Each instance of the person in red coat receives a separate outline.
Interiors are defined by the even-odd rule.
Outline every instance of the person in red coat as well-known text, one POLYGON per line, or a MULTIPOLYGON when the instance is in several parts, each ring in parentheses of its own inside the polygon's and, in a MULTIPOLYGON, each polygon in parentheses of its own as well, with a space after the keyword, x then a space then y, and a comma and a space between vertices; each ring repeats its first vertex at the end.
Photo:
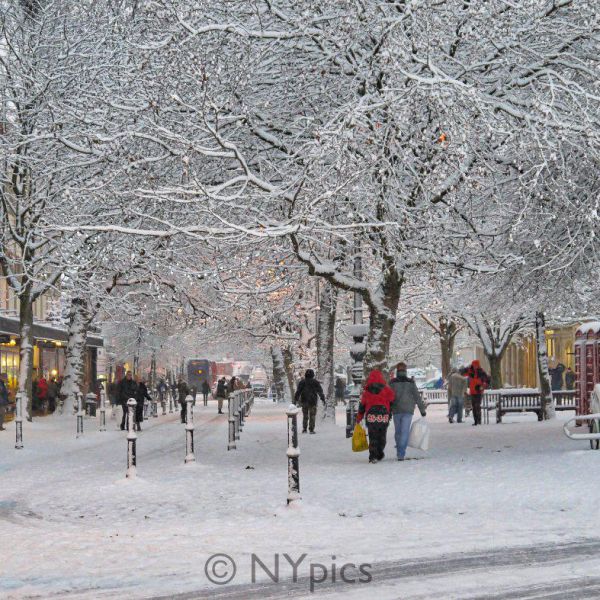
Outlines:
POLYGON ((471 399, 474 421, 473 426, 481 425, 481 406, 484 391, 490 386, 490 379, 486 372, 482 369, 479 360, 473 360, 470 366, 462 374, 469 378, 469 394, 471 399))
POLYGON ((360 402, 357 418, 359 424, 365 416, 369 440, 369 463, 375 463, 383 459, 388 427, 390 418, 391 405, 395 397, 393 390, 388 386, 381 371, 373 370, 368 376, 360 402))

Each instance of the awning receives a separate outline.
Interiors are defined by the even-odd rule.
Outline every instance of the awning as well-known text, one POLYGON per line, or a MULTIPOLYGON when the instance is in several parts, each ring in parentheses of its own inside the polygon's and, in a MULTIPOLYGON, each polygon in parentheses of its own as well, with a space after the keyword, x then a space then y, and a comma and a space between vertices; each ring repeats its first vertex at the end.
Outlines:
MULTIPOLYGON (((33 335, 36 340, 42 340, 59 341, 65 343, 68 341, 68 334, 66 329, 56 327, 44 324, 34 323, 33 328, 33 335)), ((19 337, 19 320, 0 316, 0 333, 12 335, 19 337)), ((90 347, 103 347, 103 338, 96 335, 88 335, 86 345, 90 347)))

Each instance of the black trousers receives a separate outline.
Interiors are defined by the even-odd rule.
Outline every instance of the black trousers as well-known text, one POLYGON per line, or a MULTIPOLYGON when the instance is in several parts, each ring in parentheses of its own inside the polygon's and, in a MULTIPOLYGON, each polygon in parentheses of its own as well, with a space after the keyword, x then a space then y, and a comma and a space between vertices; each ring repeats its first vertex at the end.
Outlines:
POLYGON ((379 423, 372 424, 367 424, 369 443, 369 460, 382 460, 384 457, 384 450, 386 445, 387 433, 387 424, 383 425, 379 423))
POLYGON ((207 406, 208 396, 209 395, 207 391, 206 393, 203 393, 203 400, 204 406, 207 406))
POLYGON ((180 403, 181 409, 180 415, 181 417, 181 421, 182 423, 186 423, 187 419, 187 401, 186 403, 185 401, 180 403))
POLYGON ((121 429, 125 429, 127 427, 128 409, 127 404, 125 403, 121 403, 122 413, 121 429))
POLYGON ((473 416, 475 424, 481 424, 481 414, 482 395, 471 395, 472 402, 472 406, 473 416))
POLYGON ((315 419, 317 411, 317 405, 311 406, 305 404, 302 405, 303 419, 303 431, 306 431, 308 426, 309 431, 314 431, 315 427, 315 419))

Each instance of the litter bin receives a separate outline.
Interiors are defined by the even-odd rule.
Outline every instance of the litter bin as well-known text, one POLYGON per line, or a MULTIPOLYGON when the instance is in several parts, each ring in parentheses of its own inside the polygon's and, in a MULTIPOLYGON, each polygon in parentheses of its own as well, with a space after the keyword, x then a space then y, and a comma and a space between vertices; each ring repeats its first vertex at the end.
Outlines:
POLYGON ((96 417, 96 410, 97 406, 96 395, 92 393, 88 393, 86 397, 85 408, 86 415, 90 417, 96 417))

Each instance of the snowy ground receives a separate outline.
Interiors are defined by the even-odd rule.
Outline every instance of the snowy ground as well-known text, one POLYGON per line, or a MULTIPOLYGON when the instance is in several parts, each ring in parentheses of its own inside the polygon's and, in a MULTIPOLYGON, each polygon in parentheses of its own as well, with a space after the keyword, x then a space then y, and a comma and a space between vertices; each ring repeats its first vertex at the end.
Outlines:
MULTIPOLYGON (((323 579, 326 567, 328 584, 314 584, 319 595, 350 598, 461 598, 598 597, 600 593, 600 537, 594 532, 600 516, 596 492, 600 453, 563 437, 561 420, 539 424, 532 415, 507 417, 502 425, 447 424, 442 407, 431 408, 432 448, 426 456, 415 451, 412 455, 423 459, 400 463, 394 460, 393 436, 388 436, 388 460, 369 466, 366 453, 353 454, 343 432, 343 412, 338 413, 338 427, 320 428, 316 436, 301 436, 301 503, 286 507, 286 407, 257 403, 235 451, 227 452, 226 416, 217 416, 215 406, 195 408, 197 464, 184 466, 184 429, 173 415, 147 421, 138 441, 138 480, 125 480, 126 440, 111 420, 108 432, 97 432, 95 419, 86 419, 86 436, 76 441, 74 416, 39 419, 24 428, 25 449, 14 451, 14 423, 0 435, 0 598, 174 598, 265 598, 310 596, 310 563, 324 565, 313 567, 313 579, 323 579), (227 585, 212 585, 205 573, 205 562, 216 553, 227 553, 238 564, 235 579, 227 585), (273 570, 275 553, 280 554, 280 578, 285 584, 261 587, 234 587, 251 583, 252 553, 273 570), (345 563, 368 564, 373 581, 339 587, 340 569, 345 563), (298 569, 299 583, 290 585, 293 571, 283 554, 296 561, 306 554, 298 569), (336 564, 336 586, 331 585, 332 562, 336 564)), ((231 567, 218 562, 213 566, 218 577, 232 571, 231 567)), ((270 581, 258 566, 256 579, 270 581)))

